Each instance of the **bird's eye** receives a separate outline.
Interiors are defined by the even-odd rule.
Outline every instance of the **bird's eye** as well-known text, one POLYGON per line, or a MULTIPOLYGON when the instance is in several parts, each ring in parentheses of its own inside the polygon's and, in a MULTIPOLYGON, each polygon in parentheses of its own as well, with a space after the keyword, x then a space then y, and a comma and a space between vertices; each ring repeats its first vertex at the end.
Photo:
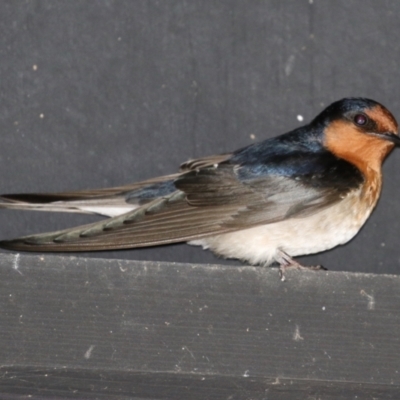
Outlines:
POLYGON ((354 121, 356 125, 361 126, 367 125, 368 119, 364 114, 356 114, 354 117, 354 121))

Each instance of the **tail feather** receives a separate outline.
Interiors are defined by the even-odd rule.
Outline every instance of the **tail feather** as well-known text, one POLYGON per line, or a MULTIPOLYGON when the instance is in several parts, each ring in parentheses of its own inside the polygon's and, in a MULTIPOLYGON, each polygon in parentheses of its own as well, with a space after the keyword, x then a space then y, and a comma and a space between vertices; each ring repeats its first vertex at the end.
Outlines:
POLYGON ((135 209, 139 206, 152 200, 157 197, 167 195, 173 192, 175 188, 173 184, 174 180, 179 174, 160 177, 129 185, 111 188, 78 191, 72 192, 48 193, 36 193, 8 194, 0 196, 0 208, 15 209, 35 211, 66 212, 76 213, 97 214, 109 217, 119 216, 135 209))
POLYGON ((125 197, 105 198, 96 198, 85 200, 76 200, 72 197, 62 196, 58 196, 50 194, 41 195, 31 194, 18 194, 16 195, 10 195, 0 196, 0 208, 14 209, 34 211, 67 212, 75 213, 96 214, 111 217, 120 215, 135 209, 138 205, 125 202, 125 197))

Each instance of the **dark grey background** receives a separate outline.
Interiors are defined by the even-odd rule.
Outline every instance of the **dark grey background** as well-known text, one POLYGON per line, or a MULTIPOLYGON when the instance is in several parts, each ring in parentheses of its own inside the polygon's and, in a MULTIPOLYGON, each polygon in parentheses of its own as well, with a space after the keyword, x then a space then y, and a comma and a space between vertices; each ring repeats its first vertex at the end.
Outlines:
MULTIPOLYGON (((180 163, 190 158, 230 151, 253 142, 283 133, 300 125, 297 116, 302 114, 305 123, 328 104, 345 96, 366 96, 382 102, 400 119, 399 68, 400 50, 399 1, 353 0, 310 1, 210 0, 60 1, 52 0, 30 1, 3 0, 0 4, 0 148, 1 192, 59 191, 121 185, 163 174, 175 172, 180 163)), ((333 270, 398 273, 400 260, 399 232, 400 202, 399 174, 400 152, 394 152, 385 164, 383 193, 377 208, 365 227, 350 244, 326 253, 303 258, 303 263, 322 264, 333 270)), ((59 214, 15 212, 0 210, 0 235, 2 239, 84 223, 97 218, 59 214)), ((212 263, 221 262, 210 253, 184 244, 142 250, 96 253, 97 257, 212 263)))

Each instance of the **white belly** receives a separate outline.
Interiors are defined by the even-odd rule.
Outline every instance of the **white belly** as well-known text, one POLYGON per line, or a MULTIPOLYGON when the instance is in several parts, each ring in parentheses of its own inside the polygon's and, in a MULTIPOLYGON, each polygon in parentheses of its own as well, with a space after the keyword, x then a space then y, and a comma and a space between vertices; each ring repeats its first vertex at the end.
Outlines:
POLYGON ((211 250, 217 254, 226 258, 236 258, 254 265, 259 264, 267 265, 274 261, 278 248, 291 256, 305 255, 324 251, 347 242, 355 236, 371 213, 373 206, 367 208, 360 203, 360 191, 354 191, 339 203, 310 216, 290 219, 284 221, 219 235, 189 242, 190 244, 199 245, 211 250))

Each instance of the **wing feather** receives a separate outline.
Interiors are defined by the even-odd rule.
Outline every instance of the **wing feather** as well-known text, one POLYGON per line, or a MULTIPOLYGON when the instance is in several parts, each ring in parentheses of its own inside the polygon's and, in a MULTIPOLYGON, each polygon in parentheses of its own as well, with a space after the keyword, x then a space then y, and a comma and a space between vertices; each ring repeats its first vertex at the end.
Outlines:
POLYGON ((227 160, 231 155, 225 154, 190 160, 180 166, 181 173, 163 176, 128 185, 109 188, 95 189, 54 193, 49 193, 9 194, 0 196, 0 208, 17 209, 41 211, 66 212, 96 214, 112 217, 120 215, 130 211, 145 203, 165 194, 164 192, 168 191, 166 184, 175 180, 184 172, 216 165, 227 160))

